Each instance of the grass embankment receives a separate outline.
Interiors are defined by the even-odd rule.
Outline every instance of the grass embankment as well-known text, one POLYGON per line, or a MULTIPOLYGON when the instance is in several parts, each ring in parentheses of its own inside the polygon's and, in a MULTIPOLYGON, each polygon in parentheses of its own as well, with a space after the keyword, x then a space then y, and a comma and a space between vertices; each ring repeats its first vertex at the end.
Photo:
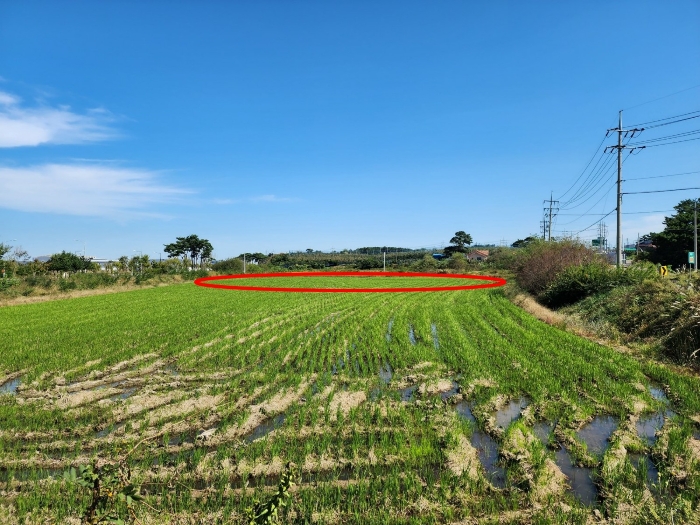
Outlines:
POLYGON ((202 272, 185 272, 178 274, 157 274, 147 272, 143 274, 118 273, 112 274, 97 271, 85 273, 70 273, 51 275, 23 276, 0 279, 0 307, 4 306, 35 303, 59 299, 82 297, 93 295, 107 294, 144 288, 189 282, 206 274, 202 272))
MULTIPOLYGON (((0 325, 0 376, 22 378, 17 394, 0 395, 0 522, 63 520, 79 516, 89 504, 87 495, 54 474, 95 457, 115 459, 142 443, 128 458, 133 478, 146 500, 135 508, 142 523, 237 522, 253 500, 269 498, 287 461, 291 461, 297 479, 287 520, 350 523, 448 523, 462 520, 585 523, 594 513, 569 491, 559 461, 563 453, 591 469, 600 491, 595 504, 606 518, 641 522, 651 516, 683 522, 697 508, 700 485, 695 419, 700 415, 700 381, 641 363, 629 356, 540 322, 510 302, 500 290, 383 294, 290 294, 210 290, 187 285, 4 308, 0 325), (614 416, 619 424, 606 450, 590 450, 577 430, 601 414, 614 416), (678 415, 662 421, 661 435, 652 444, 637 437, 635 423, 668 407, 678 415), (657 484, 650 484, 627 451, 646 455, 660 472, 657 484), (500 460, 494 463, 480 444, 497 446, 500 460), (649 388, 664 384, 669 405, 649 388), (505 470, 505 483, 483 466, 505 470), (550 428, 540 441, 536 428, 550 428)), ((389 278, 366 278, 376 286, 394 286, 389 278)), ((337 288, 358 278, 332 278, 337 288)))

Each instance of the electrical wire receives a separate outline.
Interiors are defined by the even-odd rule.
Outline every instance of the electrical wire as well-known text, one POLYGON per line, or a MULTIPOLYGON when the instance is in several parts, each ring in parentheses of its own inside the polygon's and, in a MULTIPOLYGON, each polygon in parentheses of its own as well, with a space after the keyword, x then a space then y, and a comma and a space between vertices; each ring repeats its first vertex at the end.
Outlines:
MULTIPOLYGON (((616 180, 611 187, 604 194, 601 198, 597 201, 585 212, 579 215, 579 218, 582 216, 586 215, 600 203, 605 197, 609 196, 610 192, 615 188, 616 180)), ((578 218, 560 225, 563 226, 568 225, 578 221, 579 220, 578 218)))
MULTIPOLYGON (((575 193, 573 197, 561 205, 561 208, 566 209, 574 208, 579 205, 570 207, 568 206, 579 200, 585 196, 590 188, 600 182, 607 174, 611 165, 614 163, 614 156, 609 156, 607 159, 595 174, 590 174, 582 184, 580 189, 575 193)), ((627 146, 631 138, 630 136, 622 146, 627 146)))
POLYGON ((600 150, 603 144, 607 137, 607 135, 602 139, 595 152, 587 164, 584 169, 571 186, 560 196, 559 195, 559 200, 562 198, 573 189, 580 179, 585 173, 590 165, 593 161, 600 150))
POLYGON ((588 230, 600 222, 604 219, 611 214, 616 211, 616 208, 615 208, 593 223, 589 226, 572 234, 572 235, 576 235, 584 231, 588 230))
POLYGON ((639 149, 643 149, 655 147, 668 145, 680 143, 697 140, 700 140, 700 136, 696 138, 688 139, 657 144, 645 145, 639 147, 639 149))
POLYGON ((609 173, 610 169, 614 162, 614 158, 612 156, 608 156, 601 166, 596 171, 591 173, 584 181, 581 186, 572 197, 572 198, 565 202, 560 206, 564 209, 569 209, 570 205, 582 199, 587 193, 592 186, 594 186, 609 173))
POLYGON ((692 187, 688 188, 682 188, 662 190, 643 191, 633 192, 625 192, 621 193, 624 195, 633 194, 644 194, 651 193, 670 192, 679 191, 696 190, 700 190, 700 187, 692 187))
POLYGON ((700 87, 700 84, 698 84, 682 90, 668 94, 658 98, 654 99, 626 108, 624 109, 627 110, 632 109, 667 98, 696 88, 700 87))
POLYGON ((675 134, 639 141, 634 142, 629 144, 631 146, 635 146, 643 144, 665 140, 693 135, 700 133, 700 129, 698 130, 694 130, 675 134))
MULTIPOLYGON (((679 118, 680 117, 685 117, 689 115, 694 115, 700 113, 700 109, 695 111, 689 112, 678 115, 673 116, 655 120, 634 124, 629 126, 633 128, 646 126, 647 124, 651 124, 679 118)), ((650 128, 645 128, 648 129, 650 128)))
POLYGON ((677 123, 689 120, 696 118, 700 118, 700 114, 699 114, 697 115, 696 115, 668 122, 666 122, 645 127, 642 128, 642 131, 659 127, 677 123))
POLYGON ((625 181, 644 180, 648 179, 661 178, 679 176, 700 173, 700 171, 690 171, 692 172, 688 172, 672 174, 663 175, 647 177, 641 177, 637 178, 625 179, 625 181))

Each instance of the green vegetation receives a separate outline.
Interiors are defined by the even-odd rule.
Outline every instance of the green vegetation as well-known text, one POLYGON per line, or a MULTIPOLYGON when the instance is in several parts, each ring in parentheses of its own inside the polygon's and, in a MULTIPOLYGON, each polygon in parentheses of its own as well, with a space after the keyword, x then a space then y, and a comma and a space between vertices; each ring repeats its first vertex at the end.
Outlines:
POLYGON ((641 254, 645 260, 660 264, 672 266, 678 268, 688 265, 688 252, 693 251, 694 238, 693 234, 694 222, 694 207, 700 204, 700 200, 686 199, 674 207, 676 213, 664 219, 664 230, 659 233, 652 233, 644 237, 656 248, 654 248, 641 254))
POLYGON ((673 272, 666 278, 661 277, 656 266, 643 260, 626 267, 617 268, 610 264, 600 255, 578 242, 570 239, 552 242, 531 239, 520 244, 521 248, 496 250, 488 263, 492 268, 513 271, 518 286, 548 307, 566 309, 562 312, 583 318, 589 329, 602 336, 617 342, 641 344, 657 358, 669 360, 685 366, 700 368, 700 275, 682 271, 673 272))
MULTIPOLYGON (((638 522, 673 511, 677 523, 698 510, 700 475, 695 419, 700 415, 700 382, 658 364, 650 364, 544 324, 513 305, 499 289, 456 292, 376 294, 340 294, 237 292, 182 285, 3 308, 0 329, 0 385, 21 382, 16 393, 0 394, 0 523, 65 522, 85 515, 92 507, 149 523, 237 523, 261 517, 301 523, 448 523, 466 520, 544 523, 586 523, 594 513, 566 488, 568 481, 559 469, 559 443, 594 472, 600 488, 596 507, 611 520, 625 515, 638 522), (107 461, 129 471, 128 479, 111 467, 105 470, 116 487, 100 508, 82 486, 63 477, 63 471, 93 464, 89 477, 107 461), (608 414, 621 423, 606 452, 590 454, 577 431, 595 416, 608 414), (633 430, 635 421, 669 407, 676 415, 665 420, 656 443, 643 443, 633 430), (644 469, 616 459, 622 447, 645 455, 659 469, 661 482, 644 484, 644 469), (141 502, 108 499, 121 492, 131 496, 137 486, 141 502), (497 446, 498 458, 489 463, 480 444, 497 446), (552 431, 540 443, 537 427, 549 421, 552 431), (668 403, 651 394, 657 383, 664 385, 668 403), (502 483, 492 473, 501 467, 505 472, 502 483), (504 418, 515 405, 514 422, 504 418)), ((398 286, 393 277, 318 278, 317 284, 335 287, 398 286)), ((309 287, 313 278, 284 279, 285 286, 309 287)), ((423 286, 427 281, 401 277, 402 285, 423 286)), ((260 284, 259 280, 240 279, 235 284, 260 284)))

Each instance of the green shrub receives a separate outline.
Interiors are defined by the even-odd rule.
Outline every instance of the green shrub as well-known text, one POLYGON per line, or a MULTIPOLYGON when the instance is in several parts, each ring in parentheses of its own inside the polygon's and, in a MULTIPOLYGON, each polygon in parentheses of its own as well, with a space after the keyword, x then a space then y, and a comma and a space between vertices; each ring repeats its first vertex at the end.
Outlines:
POLYGON ((238 258, 231 258, 218 261, 212 265, 212 269, 218 273, 235 274, 243 273, 243 263, 242 259, 238 258))
POLYGON ((555 308, 572 304, 585 298, 611 289, 618 286, 638 284, 646 280, 653 280, 658 279, 656 268, 650 264, 641 264, 626 268, 616 268, 609 265, 604 260, 596 260, 585 264, 567 267, 557 275, 549 286, 540 296, 540 300, 547 306, 555 308))
POLYGON ((199 269, 195 270, 182 272, 180 274, 183 280, 194 280, 202 277, 206 277, 210 274, 207 270, 199 269))
POLYGON ((525 248, 521 248, 513 267, 518 284, 527 291, 535 295, 541 294, 552 284, 559 274, 569 267, 582 265, 598 260, 600 256, 576 240, 567 240, 547 242, 538 240, 528 243, 525 248))
POLYGON ((68 279, 64 279, 62 278, 58 280, 58 286, 60 291, 67 291, 75 289, 77 289, 77 284, 75 281, 68 279))
POLYGON ((447 266, 452 269, 458 271, 464 271, 467 265, 467 261, 463 253, 457 252, 452 255, 447 262, 447 266))

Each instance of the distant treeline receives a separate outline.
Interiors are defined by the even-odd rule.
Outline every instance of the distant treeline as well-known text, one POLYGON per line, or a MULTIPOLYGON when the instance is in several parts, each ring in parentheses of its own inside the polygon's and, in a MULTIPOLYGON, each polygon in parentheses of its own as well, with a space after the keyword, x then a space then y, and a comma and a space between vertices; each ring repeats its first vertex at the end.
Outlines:
MULTIPOLYGON (((250 273, 256 271, 256 267, 264 271, 285 270, 323 269, 341 266, 359 269, 382 269, 385 257, 381 254, 386 253, 386 269, 392 268, 407 267, 423 259, 427 255, 431 256, 433 250, 417 250, 386 248, 386 252, 382 252, 383 248, 362 248, 328 253, 313 251, 275 254, 245 253, 250 273)), ((215 262, 211 268, 216 271, 242 271, 244 253, 237 257, 215 262)))

